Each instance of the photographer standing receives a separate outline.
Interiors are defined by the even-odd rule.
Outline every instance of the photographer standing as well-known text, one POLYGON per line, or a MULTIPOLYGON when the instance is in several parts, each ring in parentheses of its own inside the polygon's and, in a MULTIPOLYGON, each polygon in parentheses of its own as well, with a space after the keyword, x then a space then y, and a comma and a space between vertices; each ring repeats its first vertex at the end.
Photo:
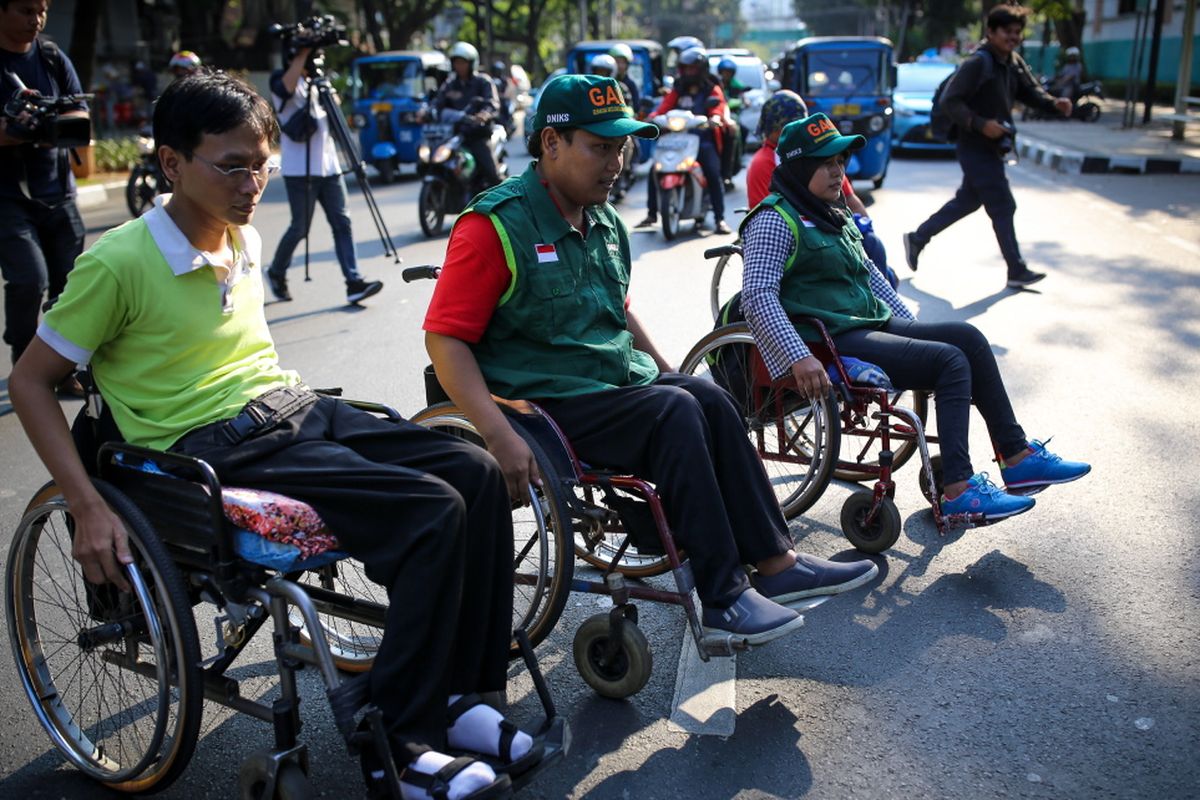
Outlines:
POLYGON ((460 41, 453 45, 448 53, 453 73, 440 88, 432 104, 440 122, 453 123, 462 136, 464 145, 474 158, 487 187, 500 183, 496 162, 489 145, 493 124, 499 116, 500 103, 495 84, 487 75, 476 71, 478 52, 474 46, 460 41), (460 113, 446 115, 447 111, 460 113))
POLYGON ((347 191, 335 142, 330 133, 328 116, 320 103, 308 67, 312 48, 289 49, 290 62, 285 70, 278 70, 270 77, 270 86, 283 135, 280 139, 282 173, 291 210, 291 221, 278 246, 267 276, 272 293, 278 300, 291 301, 286 275, 297 243, 308 236, 315 205, 319 202, 332 229, 335 252, 346 282, 347 301, 352 304, 378 293, 383 287, 382 281, 366 281, 358 271, 350 218, 347 209, 347 191))
POLYGON ((1039 86, 1023 59, 1015 51, 1022 41, 1026 10, 1013 5, 998 5, 986 17, 986 42, 954 72, 939 101, 953 124, 951 139, 957 134, 956 155, 964 174, 956 195, 913 232, 903 235, 908 266, 916 271, 919 254, 932 237, 983 206, 991 221, 1008 270, 1007 287, 1023 288, 1042 280, 1046 274, 1029 269, 1020 253, 1013 222, 1016 206, 1005 172, 1005 158, 1013 146, 1012 108, 1015 99, 1050 113, 1069 114, 1071 100, 1054 98, 1039 86))
MULTIPOLYGON (((75 259, 82 251, 85 229, 75 202, 75 181, 69 165, 69 150, 35 143, 17 120, 7 118, 0 119, 0 268, 5 284, 5 327, 3 339, 11 348, 14 365, 34 336, 45 294, 48 308, 59 297, 75 259)), ((0 0, 0 102, 8 102, 23 86, 48 98, 82 93, 79 77, 65 53, 54 45, 37 38, 45 23, 49 0, 0 0)), ((79 385, 69 376, 60 388, 71 392, 79 385)))

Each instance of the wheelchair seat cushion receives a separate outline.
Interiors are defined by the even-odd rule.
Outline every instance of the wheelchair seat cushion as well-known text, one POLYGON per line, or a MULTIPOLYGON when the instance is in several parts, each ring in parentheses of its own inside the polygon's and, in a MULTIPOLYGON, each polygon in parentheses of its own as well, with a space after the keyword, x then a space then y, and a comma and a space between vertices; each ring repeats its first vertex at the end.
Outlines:
MULTIPOLYGON (((293 554, 293 560, 305 560, 336 549, 339 543, 312 507, 305 503, 276 493, 257 489, 222 487, 222 503, 225 516, 234 526, 254 534, 269 542, 286 546, 285 551, 293 554)), ((240 553, 256 563, 262 563, 259 552, 253 557, 248 553, 240 553)))

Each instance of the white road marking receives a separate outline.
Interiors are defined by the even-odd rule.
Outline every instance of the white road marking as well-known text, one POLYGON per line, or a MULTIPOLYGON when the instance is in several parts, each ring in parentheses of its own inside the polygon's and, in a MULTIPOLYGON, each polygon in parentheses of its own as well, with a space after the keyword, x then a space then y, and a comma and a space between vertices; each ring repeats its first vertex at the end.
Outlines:
POLYGON ((729 657, 711 657, 707 663, 700 660, 695 640, 688 632, 684 634, 682 642, 671 714, 668 723, 668 729, 676 732, 727 737, 734 733, 736 718, 736 655, 729 657))

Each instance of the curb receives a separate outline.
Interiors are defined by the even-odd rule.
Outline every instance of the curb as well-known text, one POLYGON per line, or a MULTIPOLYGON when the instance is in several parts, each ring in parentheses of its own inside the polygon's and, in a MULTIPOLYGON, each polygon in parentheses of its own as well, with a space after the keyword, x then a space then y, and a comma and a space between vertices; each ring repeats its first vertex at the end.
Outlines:
POLYGON ((1022 159, 1063 173, 1074 174, 1123 173, 1148 174, 1200 174, 1200 159, 1181 157, 1157 157, 1091 153, 1068 148, 1032 137, 1018 137, 1017 152, 1022 159))
POLYGON ((97 207, 106 204, 109 199, 109 190, 124 189, 126 183, 122 181, 111 181, 103 184, 94 184, 78 187, 76 193, 76 205, 81 210, 97 207))

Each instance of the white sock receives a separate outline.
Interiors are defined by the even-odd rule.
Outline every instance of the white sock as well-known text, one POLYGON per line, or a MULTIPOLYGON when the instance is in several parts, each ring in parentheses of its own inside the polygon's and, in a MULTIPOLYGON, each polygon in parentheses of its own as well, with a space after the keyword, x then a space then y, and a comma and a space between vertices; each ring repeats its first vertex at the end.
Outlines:
MULTIPOLYGON (((459 800, 493 783, 497 777, 495 773, 487 764, 476 762, 467 766, 450 780, 448 794, 449 800, 459 800)), ((407 767, 407 771, 413 771, 431 775, 452 761, 453 757, 434 751, 429 751, 424 753, 407 767)), ((405 781, 402 774, 401 783, 403 800, 432 800, 432 796, 423 789, 405 781)))
MULTIPOLYGON (((498 711, 485 703, 480 703, 467 711, 458 718, 448 731, 447 736, 448 743, 452 748, 499 757, 506 757, 499 752, 500 738, 501 734, 500 723, 504 718, 498 711)), ((527 754, 531 748, 534 740, 525 732, 516 732, 511 747, 511 759, 516 760, 527 754)), ((451 695, 449 699, 451 705, 463 695, 451 695)))

